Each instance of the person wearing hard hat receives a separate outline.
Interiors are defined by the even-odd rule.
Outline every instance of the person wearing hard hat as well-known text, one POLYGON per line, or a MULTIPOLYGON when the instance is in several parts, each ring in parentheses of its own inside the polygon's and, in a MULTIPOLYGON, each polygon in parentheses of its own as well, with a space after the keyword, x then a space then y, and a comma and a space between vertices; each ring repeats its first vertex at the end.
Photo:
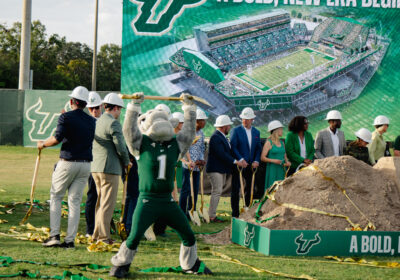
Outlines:
POLYGON ((122 128, 119 119, 121 111, 124 106, 123 100, 115 93, 110 93, 105 96, 103 101, 105 112, 97 121, 96 126, 95 139, 93 143, 93 161, 91 170, 97 189, 98 198, 96 207, 95 222, 95 228, 92 236, 93 240, 99 241, 110 244, 112 241, 110 237, 110 224, 115 206, 118 190, 119 178, 122 173, 122 168, 127 168, 130 164, 128 152, 126 146, 122 132, 122 128))
MULTIPOLYGON (((87 197, 85 205, 86 232, 86 237, 92 236, 94 230, 95 222, 95 208, 97 201, 97 192, 95 183, 91 174, 88 181, 88 186, 87 197)), ((100 117, 102 113, 101 109, 102 105, 102 100, 100 96, 97 92, 91 91, 88 96, 88 101, 87 106, 90 115, 96 119, 100 117)))
POLYGON ((68 228, 66 236, 61 246, 66 249, 71 249, 75 248, 74 240, 78 230, 80 215, 80 206, 84 189, 86 186, 90 173, 90 163, 92 160, 92 145, 94 137, 96 123, 95 119, 87 114, 83 110, 87 104, 89 91, 84 87, 80 86, 75 88, 69 96, 71 97, 70 101, 71 111, 63 113, 59 117, 55 135, 44 141, 38 141, 37 146, 40 150, 46 147, 50 147, 62 143, 60 153, 60 158, 53 173, 50 194, 50 237, 43 242, 43 246, 48 247, 60 246, 61 203, 66 191, 68 190, 68 204, 69 208, 68 217, 68 228))
POLYGON ((400 157, 400 136, 398 136, 395 140, 393 148, 394 148, 394 156, 399 157, 400 157))
POLYGON ((314 145, 315 145, 315 155, 317 159, 321 159, 332 156, 341 156, 343 155, 346 144, 344 133, 340 129, 342 122, 342 117, 340 112, 336 110, 329 111, 325 120, 327 120, 329 124, 328 128, 321 130, 317 133, 314 145))
POLYGON ((346 149, 346 155, 348 155, 352 156, 357 159, 363 161, 368 164, 370 164, 369 157, 369 152, 367 146, 371 141, 372 139, 372 134, 369 130, 365 128, 362 128, 355 132, 355 135, 358 139, 350 143, 346 149))
POLYGON ((224 222, 216 216, 216 212, 224 185, 226 184, 227 178, 232 172, 234 165, 237 165, 243 168, 243 161, 238 161, 234 158, 230 143, 227 137, 231 128, 232 123, 228 115, 224 115, 218 116, 214 125, 216 129, 211 137, 209 142, 208 159, 206 167, 206 171, 210 179, 212 188, 211 192, 209 212, 210 222, 224 222))
POLYGON ((182 128, 184 121, 184 117, 183 113, 179 112, 175 112, 172 114, 172 118, 175 119, 179 120, 177 125, 174 129, 174 133, 176 134, 179 133, 179 132, 182 128))
POLYGON ((314 141, 312 136, 310 132, 308 132, 308 127, 309 123, 307 118, 303 116, 295 116, 290 122, 288 126, 289 131, 286 137, 285 144, 288 160, 292 163, 287 174, 289 176, 296 172, 300 166, 307 166, 311 164, 314 158, 315 149, 314 148, 314 141))
MULTIPOLYGON (((258 168, 259 165, 262 147, 261 146, 260 131, 252 126, 255 116, 253 109, 247 107, 242 110, 240 117, 242 120, 242 125, 234 128, 231 134, 231 145, 234 156, 236 160, 242 162, 243 166, 242 174, 245 181, 245 204, 249 207, 251 192, 252 173, 254 169, 258 168)), ((233 217, 239 217, 239 202, 240 198, 239 194, 240 190, 240 178, 238 169, 234 169, 233 174, 232 183, 231 204, 233 217)))
POLYGON ((266 141, 263 148, 261 155, 261 160, 266 163, 265 191, 266 190, 271 187, 274 182, 282 180, 285 178, 285 173, 286 169, 290 167, 291 163, 287 159, 284 142, 281 139, 283 132, 283 126, 281 122, 277 120, 273 120, 268 125, 268 131, 271 135, 266 141))
POLYGON ((182 160, 182 187, 179 200, 179 205, 188 218, 189 216, 189 211, 192 207, 191 186, 190 180, 191 172, 192 170, 193 181, 194 203, 196 208, 197 199, 200 179, 200 170, 205 164, 204 157, 205 149, 204 138, 204 134, 202 130, 205 127, 206 121, 208 118, 203 110, 198 108, 196 111, 196 131, 195 140, 190 147, 186 155, 182 160))
POLYGON ((383 137, 383 134, 386 133, 389 126, 390 121, 387 117, 383 115, 380 115, 375 118, 373 125, 375 126, 375 130, 372 134, 372 139, 371 144, 370 142, 368 146, 370 162, 374 166, 378 160, 385 155, 386 146, 386 142, 383 137))

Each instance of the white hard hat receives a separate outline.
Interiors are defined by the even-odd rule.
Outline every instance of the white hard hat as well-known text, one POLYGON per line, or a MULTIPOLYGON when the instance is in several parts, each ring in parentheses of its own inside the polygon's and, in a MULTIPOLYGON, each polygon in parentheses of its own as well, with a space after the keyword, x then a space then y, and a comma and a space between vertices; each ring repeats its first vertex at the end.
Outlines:
POLYGON ((243 109, 240 115, 240 118, 243 119, 254 119, 256 117, 252 108, 248 107, 247 107, 243 109))
POLYGON ((172 118, 178 119, 180 123, 183 123, 184 121, 184 117, 183 113, 179 112, 175 112, 172 114, 172 118))
POLYGON ((167 105, 163 104, 159 104, 153 109, 158 110, 165 111, 168 115, 169 116, 171 115, 171 111, 169 107, 167 105))
POLYGON ((356 136, 366 142, 369 143, 372 141, 372 134, 369 130, 365 128, 362 128, 360 129, 356 132, 355 133, 356 136))
POLYGON ((100 95, 96 92, 92 91, 90 93, 89 91, 87 107, 90 108, 99 106, 103 103, 102 102, 100 95))
POLYGON ((340 112, 336 110, 333 110, 329 111, 327 115, 325 120, 342 120, 342 116, 340 112))
POLYGON ((82 86, 79 86, 75 88, 69 96, 73 98, 87 102, 88 102, 88 97, 89 93, 87 89, 86 88, 82 86))
POLYGON ((277 120, 273 120, 275 121, 271 121, 268 125, 268 132, 270 132, 278 128, 282 128, 283 126, 281 122, 277 120))
POLYGON ((204 120, 208 119, 208 118, 203 110, 199 109, 197 109, 196 112, 196 120, 204 120))
POLYGON ((216 123, 215 121, 214 127, 221 127, 229 125, 232 125, 233 124, 230 119, 229 116, 225 115, 221 115, 216 118, 216 123))
POLYGON ((108 94, 104 97, 103 103, 114 105, 118 105, 117 106, 125 108, 124 107, 124 103, 122 99, 118 96, 118 94, 112 92, 108 94))
POLYGON ((373 124, 374 126, 379 125, 385 125, 385 124, 389 125, 389 120, 386 116, 382 115, 380 115, 376 117, 373 124))

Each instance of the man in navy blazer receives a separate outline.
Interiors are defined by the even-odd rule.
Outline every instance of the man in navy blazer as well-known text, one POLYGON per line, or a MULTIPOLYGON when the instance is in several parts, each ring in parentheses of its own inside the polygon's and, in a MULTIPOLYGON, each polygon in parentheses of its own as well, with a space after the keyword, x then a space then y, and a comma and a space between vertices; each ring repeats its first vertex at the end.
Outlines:
POLYGON ((243 166, 243 163, 235 160, 232 153, 230 144, 226 136, 229 133, 232 123, 230 119, 227 115, 222 115, 216 118, 216 123, 213 125, 217 128, 211 137, 209 142, 208 161, 207 160, 206 170, 210 179, 212 187, 210 202, 209 212, 210 222, 224 222, 216 217, 216 212, 222 191, 223 187, 226 182, 227 176, 232 173, 232 170, 235 164, 243 166))
MULTIPOLYGON (((261 146, 260 131, 253 127, 252 128, 252 123, 255 117, 254 111, 249 107, 245 107, 240 116, 243 124, 233 129, 230 138, 232 151, 236 160, 242 163, 243 167, 242 174, 245 181, 245 200, 246 206, 250 206, 251 184, 253 169, 258 168, 259 165, 262 147, 261 146)), ((239 171, 235 168, 234 168, 232 180, 231 205, 233 217, 238 217, 240 213, 239 212, 240 190, 239 171)))

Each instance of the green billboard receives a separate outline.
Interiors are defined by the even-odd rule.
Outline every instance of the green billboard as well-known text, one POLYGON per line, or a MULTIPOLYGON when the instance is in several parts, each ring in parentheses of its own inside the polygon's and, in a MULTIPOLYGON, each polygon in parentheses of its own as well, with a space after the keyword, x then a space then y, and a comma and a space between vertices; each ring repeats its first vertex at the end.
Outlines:
MULTIPOLYGON (((148 95, 179 96, 183 91, 206 99, 213 107, 202 106, 211 115, 205 131, 209 136, 213 129, 210 125, 218 115, 225 114, 237 118, 244 106, 251 106, 256 112, 255 124, 261 131, 264 138, 267 134, 266 124, 276 118, 286 125, 295 115, 306 115, 310 121, 309 129, 313 134, 327 126, 325 119, 326 113, 333 108, 341 111, 343 118, 342 128, 348 139, 354 139, 354 132, 363 127, 373 130, 373 119, 379 115, 387 115, 392 122, 385 137, 392 142, 400 130, 400 111, 396 108, 399 101, 397 90, 400 85, 400 72, 396 70, 400 60, 399 50, 400 40, 400 12, 397 6, 388 8, 384 5, 372 5, 372 1, 350 1, 351 5, 342 8, 340 1, 273 1, 207 0, 173 0, 167 1, 145 0, 123 0, 122 64, 121 93, 131 93, 141 91, 148 95)), ((147 100, 143 106, 147 110, 157 105, 147 100)), ((172 111, 180 110, 178 104, 170 103, 172 111)))

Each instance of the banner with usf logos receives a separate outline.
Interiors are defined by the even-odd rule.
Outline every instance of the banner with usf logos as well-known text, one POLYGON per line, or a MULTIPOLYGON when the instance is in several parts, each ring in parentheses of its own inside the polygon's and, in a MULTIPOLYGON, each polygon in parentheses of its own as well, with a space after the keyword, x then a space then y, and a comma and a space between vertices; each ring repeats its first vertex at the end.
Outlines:
MULTIPOLYGON (((262 131, 262 137, 268 136, 266 125, 273 120, 279 120, 286 126, 295 115, 306 115, 310 122, 309 128, 313 135, 319 130, 328 126, 325 117, 330 109, 339 110, 343 116, 342 128, 347 139, 355 139, 354 132, 363 127, 374 130, 372 123, 377 115, 387 115, 390 120, 390 127, 385 137, 392 142, 400 132, 400 110, 396 109, 400 100, 398 89, 400 85, 400 73, 397 69, 400 62, 400 6, 397 1, 351 0, 347 1, 237 0, 123 0, 122 65, 121 92, 127 94, 141 91, 148 95, 179 96, 183 91, 206 99, 213 107, 197 104, 210 115, 205 131, 208 136, 212 133, 214 120, 218 115, 227 114, 234 120, 235 125, 240 124, 239 114, 244 107, 252 107, 256 114, 255 125, 262 131)), ((143 111, 153 108, 160 102, 147 100, 142 106, 143 111)), ((168 102, 172 112, 182 110, 177 102, 168 102)))
POLYGON ((266 255, 295 256, 361 256, 365 255, 384 256, 400 256, 400 232, 364 231, 340 231, 296 230, 274 230, 244 221, 233 217, 232 226, 232 242, 249 248, 266 255))

